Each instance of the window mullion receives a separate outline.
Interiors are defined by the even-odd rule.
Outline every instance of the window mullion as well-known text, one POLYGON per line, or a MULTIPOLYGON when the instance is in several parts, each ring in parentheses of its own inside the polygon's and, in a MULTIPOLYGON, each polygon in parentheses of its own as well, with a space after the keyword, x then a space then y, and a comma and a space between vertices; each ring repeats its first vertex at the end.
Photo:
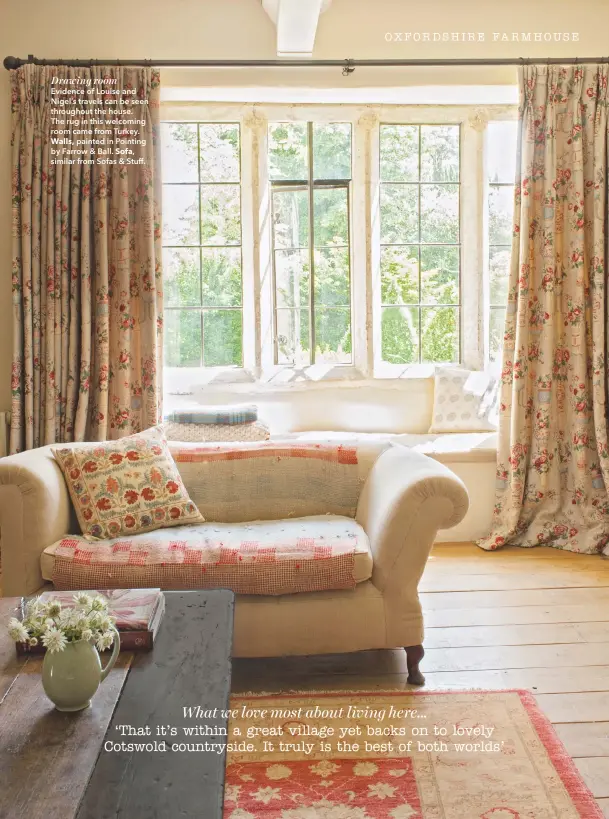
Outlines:
POLYGON ((485 330, 486 326, 484 288, 485 274, 484 233, 485 195, 484 172, 484 143, 487 121, 477 109, 474 116, 462 124, 461 165, 462 169, 460 221, 461 237, 461 294, 462 362, 466 367, 476 370, 483 369, 485 362, 485 330))
POLYGON ((310 269, 309 284, 310 289, 309 300, 309 323, 310 353, 310 363, 315 364, 316 337, 315 328, 315 267, 314 250, 315 246, 314 227, 314 181, 313 164, 314 160, 313 147, 313 123, 308 121, 307 126, 308 168, 309 219, 309 265, 310 269))
POLYGON ((271 276, 267 275, 272 269, 271 204, 270 200, 267 141, 268 120, 256 105, 245 113, 242 120, 243 134, 242 169, 244 236, 244 367, 252 369, 256 378, 260 377, 263 371, 270 369, 274 362, 274 307, 271 276), (248 225, 246 230, 245 219, 248 225))

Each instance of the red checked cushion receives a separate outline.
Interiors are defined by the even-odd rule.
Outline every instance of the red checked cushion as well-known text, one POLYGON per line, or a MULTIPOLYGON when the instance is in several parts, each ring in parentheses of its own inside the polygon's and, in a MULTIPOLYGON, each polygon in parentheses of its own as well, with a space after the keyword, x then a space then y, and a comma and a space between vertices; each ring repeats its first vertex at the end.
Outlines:
POLYGON ((156 427, 116 441, 52 449, 64 476, 84 535, 89 540, 113 538, 124 535, 149 532, 158 529, 205 521, 188 495, 161 429, 156 427))

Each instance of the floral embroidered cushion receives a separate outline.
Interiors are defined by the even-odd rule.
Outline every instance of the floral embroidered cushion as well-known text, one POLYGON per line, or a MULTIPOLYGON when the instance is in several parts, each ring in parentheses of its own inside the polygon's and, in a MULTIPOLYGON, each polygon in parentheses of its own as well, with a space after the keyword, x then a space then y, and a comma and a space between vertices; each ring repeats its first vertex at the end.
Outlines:
POLYGON ((188 495, 160 426, 142 432, 117 441, 53 448, 53 453, 64 475, 84 536, 90 540, 113 538, 122 535, 149 532, 157 529, 205 521, 188 495))

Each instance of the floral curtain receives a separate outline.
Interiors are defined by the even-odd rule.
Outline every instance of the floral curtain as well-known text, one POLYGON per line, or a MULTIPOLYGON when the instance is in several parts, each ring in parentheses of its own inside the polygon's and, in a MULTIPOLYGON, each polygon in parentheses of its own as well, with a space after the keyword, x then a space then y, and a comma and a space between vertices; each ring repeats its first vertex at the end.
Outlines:
POLYGON ((503 355, 496 501, 493 532, 478 544, 489 551, 507 544, 529 547, 542 544, 583 553, 607 552, 609 539, 609 454, 606 413, 607 291, 605 251, 605 225, 607 205, 607 141, 608 65, 573 66, 526 66, 521 69, 520 125, 511 270, 503 355))
MULTIPOLYGON (((159 103, 160 87, 158 69, 121 67, 70 68, 27 65, 11 72, 12 95, 13 297, 14 347, 12 373, 11 453, 56 442, 114 439, 156 424, 160 416, 162 344, 162 299, 160 221, 159 103), (52 130, 59 130, 50 103, 52 78, 115 79, 114 89, 135 89, 138 100, 148 101, 134 106, 134 117, 146 123, 135 126, 140 144, 130 144, 135 161, 143 157, 143 164, 52 164, 52 130)), ((69 139, 75 139, 74 129, 93 129, 93 140, 102 126, 93 108, 78 117, 67 115, 69 139)), ((115 138, 110 155, 103 158, 117 158, 115 138)), ((111 126, 115 137, 118 126, 115 119, 111 126)))

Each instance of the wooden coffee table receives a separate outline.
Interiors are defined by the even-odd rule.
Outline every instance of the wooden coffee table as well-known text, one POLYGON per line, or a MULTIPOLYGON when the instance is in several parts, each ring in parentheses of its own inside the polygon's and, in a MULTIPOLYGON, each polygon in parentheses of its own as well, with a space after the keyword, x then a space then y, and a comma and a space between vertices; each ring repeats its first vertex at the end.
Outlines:
POLYGON ((123 653, 86 710, 72 715, 56 711, 44 694, 41 683, 41 657, 15 658, 15 647, 6 634, 6 623, 19 602, 17 598, 0 598, 0 819, 114 819, 119 816, 134 819, 181 819, 196 817, 219 819, 222 815, 225 753, 180 750, 152 751, 115 750, 122 743, 226 743, 228 737, 220 735, 228 721, 221 713, 229 708, 234 594, 230 591, 166 592, 166 612, 152 652, 139 654, 123 653), (185 737, 181 728, 207 723, 220 729, 217 736, 185 737), (183 708, 191 706, 207 711, 218 709, 216 719, 186 718, 183 708), (149 735, 129 736, 120 725, 151 730, 149 735), (177 728, 177 736, 157 734, 157 726, 177 728))

